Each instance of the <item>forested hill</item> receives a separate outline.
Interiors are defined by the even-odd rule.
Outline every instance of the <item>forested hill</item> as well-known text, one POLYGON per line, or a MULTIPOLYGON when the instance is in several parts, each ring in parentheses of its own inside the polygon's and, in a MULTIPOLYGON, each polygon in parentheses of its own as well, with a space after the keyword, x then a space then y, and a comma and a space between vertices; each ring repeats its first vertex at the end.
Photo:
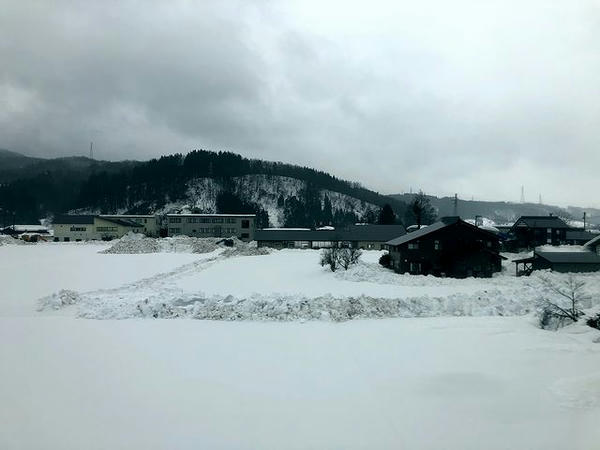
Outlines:
POLYGON ((49 215, 73 211, 107 213, 163 213, 171 211, 220 212, 234 213, 255 212, 261 215, 263 225, 267 225, 267 216, 271 225, 308 226, 349 223, 364 219, 371 220, 381 206, 388 202, 401 218, 406 208, 404 203, 367 189, 356 183, 342 180, 323 171, 277 162, 249 159, 233 153, 198 150, 185 155, 175 154, 144 162, 105 162, 82 158, 37 160, 18 168, 0 171, 0 208, 15 212, 17 222, 32 222, 49 215))

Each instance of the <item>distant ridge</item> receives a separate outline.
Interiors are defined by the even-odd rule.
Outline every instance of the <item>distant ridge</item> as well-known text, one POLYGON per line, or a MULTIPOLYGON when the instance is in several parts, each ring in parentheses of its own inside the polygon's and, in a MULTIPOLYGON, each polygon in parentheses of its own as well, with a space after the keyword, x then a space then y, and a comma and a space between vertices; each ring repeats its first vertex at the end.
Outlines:
MULTIPOLYGON (((525 215, 547 215, 551 214, 576 221, 582 221, 583 211, 587 211, 587 223, 590 224, 600 225, 600 210, 592 208, 586 208, 574 207, 562 208, 557 206, 534 203, 515 203, 503 201, 487 201, 465 200, 458 198, 458 214, 465 219, 473 219, 477 216, 485 217, 492 220, 497 224, 512 223, 519 217, 525 215)), ((438 212, 439 216, 453 215, 454 205, 454 197, 439 197, 427 195, 432 205, 438 212)), ((405 193, 389 195, 408 204, 416 194, 405 193)))

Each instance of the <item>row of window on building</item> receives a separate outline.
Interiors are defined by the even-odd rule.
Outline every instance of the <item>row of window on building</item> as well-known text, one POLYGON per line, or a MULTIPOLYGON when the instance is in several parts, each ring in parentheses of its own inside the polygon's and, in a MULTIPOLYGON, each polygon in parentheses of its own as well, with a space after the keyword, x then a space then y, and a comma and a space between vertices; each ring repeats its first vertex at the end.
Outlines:
MULTIPOLYGON (((186 223, 223 223, 234 224, 237 220, 234 218, 217 218, 195 217, 188 217, 184 219, 186 219, 186 223)), ((182 223, 182 217, 169 217, 169 223, 182 223)))

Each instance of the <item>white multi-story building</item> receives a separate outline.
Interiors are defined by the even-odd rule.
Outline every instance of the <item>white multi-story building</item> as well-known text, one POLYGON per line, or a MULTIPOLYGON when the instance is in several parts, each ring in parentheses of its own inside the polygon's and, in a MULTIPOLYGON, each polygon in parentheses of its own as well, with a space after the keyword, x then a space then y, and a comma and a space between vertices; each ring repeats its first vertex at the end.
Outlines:
POLYGON ((130 231, 141 232, 143 225, 126 219, 119 219, 90 215, 64 215, 55 218, 53 222, 54 240, 67 242, 70 241, 95 240, 109 240, 122 237, 130 231))
POLYGON ((168 226, 168 236, 183 235, 198 237, 236 237, 242 240, 247 241, 254 240, 254 235, 256 224, 256 215, 252 214, 167 214, 168 226))

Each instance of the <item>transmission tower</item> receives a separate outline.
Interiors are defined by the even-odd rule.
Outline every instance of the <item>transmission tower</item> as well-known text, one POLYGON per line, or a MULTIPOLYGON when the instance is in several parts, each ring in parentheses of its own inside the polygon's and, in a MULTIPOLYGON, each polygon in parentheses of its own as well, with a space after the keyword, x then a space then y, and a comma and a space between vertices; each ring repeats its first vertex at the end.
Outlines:
POLYGON ((521 189, 521 203, 525 203, 524 188, 524 186, 522 186, 521 189))

